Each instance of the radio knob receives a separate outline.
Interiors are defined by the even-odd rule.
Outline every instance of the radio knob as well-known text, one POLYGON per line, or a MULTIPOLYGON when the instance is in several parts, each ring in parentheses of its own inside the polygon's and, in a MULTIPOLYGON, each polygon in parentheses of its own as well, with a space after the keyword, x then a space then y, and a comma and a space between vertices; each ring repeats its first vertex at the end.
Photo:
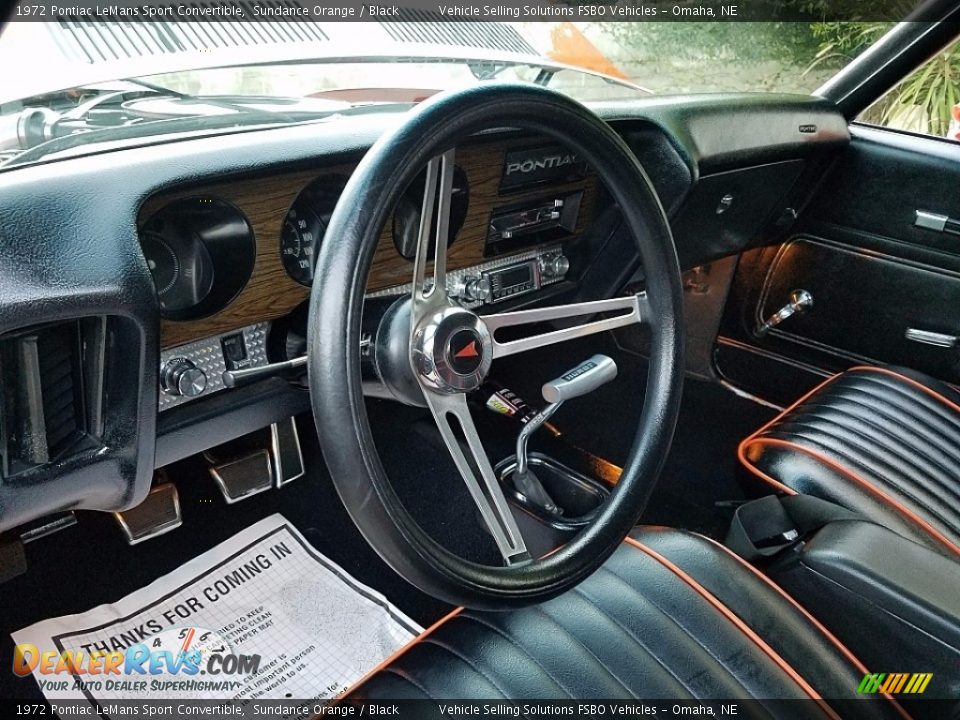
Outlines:
POLYGON ((564 277, 569 270, 570 266, 569 259, 562 253, 560 254, 541 256, 539 262, 541 273, 550 277, 564 277))
POLYGON ((491 298, 492 290, 490 279, 484 275, 479 277, 471 278, 466 280, 463 287, 463 296, 466 300, 483 302, 491 298))
POLYGON ((172 359, 165 363, 160 372, 161 387, 165 393, 176 396, 195 397, 201 394, 206 388, 207 378, 204 372, 191 361, 182 357, 172 359))

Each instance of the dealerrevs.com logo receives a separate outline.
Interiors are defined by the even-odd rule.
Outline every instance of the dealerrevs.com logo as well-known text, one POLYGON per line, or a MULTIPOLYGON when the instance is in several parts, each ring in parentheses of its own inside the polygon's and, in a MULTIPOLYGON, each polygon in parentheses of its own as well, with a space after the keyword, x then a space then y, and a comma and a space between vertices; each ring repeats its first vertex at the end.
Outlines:
MULTIPOLYGON (((205 676, 210 681, 228 676, 236 678, 256 674, 260 668, 261 656, 257 654, 239 654, 232 652, 216 633, 192 627, 172 629, 146 643, 138 643, 121 650, 41 650, 34 644, 21 644, 14 647, 13 672, 20 677, 36 673, 41 684, 54 689, 83 686, 88 689, 133 690, 147 689, 141 681, 136 687, 120 676, 181 677, 205 676)), ((231 689, 240 682, 230 682, 223 689, 231 689)), ((158 684, 151 689, 162 689, 158 684)))

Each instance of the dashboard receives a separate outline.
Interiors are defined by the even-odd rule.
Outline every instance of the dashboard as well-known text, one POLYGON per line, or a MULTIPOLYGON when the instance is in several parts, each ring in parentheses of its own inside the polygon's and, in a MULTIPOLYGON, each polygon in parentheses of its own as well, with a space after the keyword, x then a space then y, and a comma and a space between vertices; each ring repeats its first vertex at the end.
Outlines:
MULTIPOLYGON (((224 375, 296 357, 305 350, 306 311, 316 247, 338 239, 325 236, 325 225, 346 181, 370 145, 403 115, 387 113, 265 130, 248 130, 76 157, 0 173, 0 360, 5 392, 0 408, 0 530, 68 509, 120 510, 140 503, 151 487, 154 469, 310 409, 302 379, 272 377, 228 390, 224 375)), ((729 96, 662 98, 596 108, 630 147, 652 180, 673 228, 680 264, 685 269, 771 240, 849 140, 845 119, 828 103, 808 96, 729 96)), ((453 217, 448 253, 451 288, 464 304, 483 312, 527 305, 605 298, 644 281, 633 240, 621 229, 617 210, 589 168, 545 139, 502 131, 470 138, 457 149, 453 217)), ((372 262, 367 297, 371 305, 407 292, 412 275, 412 248, 422 200, 422 181, 413 182, 385 226, 372 262)))
MULTIPOLYGON (((314 258, 321 242, 337 242, 325 237, 326 225, 354 165, 338 164, 316 170, 266 175, 159 193, 143 203, 138 220, 141 247, 156 286, 161 321, 160 412, 226 388, 222 374, 301 356, 305 350, 305 314, 274 326, 273 322, 303 307, 312 285, 314 258)), ((511 302, 566 279, 571 264, 565 251, 590 226, 596 199, 596 178, 585 164, 545 138, 521 137, 506 139, 479 138, 458 148, 452 195, 448 256, 451 292, 473 308, 511 302)), ((423 196, 423 176, 408 188, 383 231, 371 265, 367 297, 389 297, 409 291, 423 196)))

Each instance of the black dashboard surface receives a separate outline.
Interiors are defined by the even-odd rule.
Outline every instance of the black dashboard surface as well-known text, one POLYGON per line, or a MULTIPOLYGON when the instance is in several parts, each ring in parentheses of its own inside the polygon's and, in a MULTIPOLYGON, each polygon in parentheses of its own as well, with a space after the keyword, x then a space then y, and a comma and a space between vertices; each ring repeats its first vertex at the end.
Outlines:
MULTIPOLYGON (((104 370, 117 384, 107 410, 109 418, 94 450, 38 467, 0 486, 0 530, 63 509, 117 510, 137 504, 149 490, 157 452, 157 402, 160 317, 152 280, 141 250, 136 221, 143 203, 159 191, 291 169, 309 170, 358 159, 385 129, 403 117, 396 114, 376 114, 302 125, 181 140, 54 161, 0 173, 0 336, 34 325, 93 316, 117 319, 108 324, 108 346, 123 349, 104 370)), ((672 221, 682 265, 687 268, 754 243, 769 217, 801 201, 794 197, 813 168, 823 167, 849 139, 846 122, 826 101, 803 96, 733 95, 648 99, 629 106, 603 105, 596 111, 623 135, 651 178, 672 221), (711 211, 726 194, 736 194, 730 214, 711 211), (734 222, 738 212, 751 223, 734 222)), ((189 424, 182 417, 170 431, 181 438, 189 424)), ((165 459, 175 456, 168 444, 159 454, 165 459)))

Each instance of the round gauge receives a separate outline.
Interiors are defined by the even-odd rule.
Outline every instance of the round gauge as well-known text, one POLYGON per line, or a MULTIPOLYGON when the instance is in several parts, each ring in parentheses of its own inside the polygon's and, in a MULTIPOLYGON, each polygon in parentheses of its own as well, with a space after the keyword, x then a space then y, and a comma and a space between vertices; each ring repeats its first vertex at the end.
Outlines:
MULTIPOLYGON (((398 253, 407 260, 415 260, 426 177, 425 170, 412 182, 398 202, 393 217, 393 240, 398 253)), ((451 194, 448 241, 448 246, 452 244, 465 221, 469 203, 469 185, 465 174, 460 167, 455 166, 451 194)), ((439 194, 434 202, 433 221, 431 229, 431 239, 436 235, 436 222, 439 194)), ((434 253, 434 243, 432 239, 429 252, 434 253)))
POLYGON ((141 248, 154 282, 161 314, 166 319, 181 321, 207 316, 225 307, 242 289, 251 275, 256 255, 252 229, 240 211, 226 202, 211 197, 192 197, 175 200, 151 216, 141 228, 141 248))
POLYGON ((212 258, 205 244, 194 239, 174 243, 176 249, 162 236, 147 232, 143 237, 142 248, 155 283, 161 312, 168 315, 180 312, 199 305, 209 294, 213 286, 214 275, 212 258))
POLYGON ((280 240, 280 250, 283 266, 289 276, 297 282, 308 287, 312 284, 314 272, 315 256, 326 227, 318 216, 302 198, 296 202, 287 214, 283 224, 280 240))
POLYGON ((329 219, 335 207, 346 181, 345 177, 337 175, 320 177, 302 191, 285 217, 280 233, 280 253, 283 266, 288 275, 299 284, 309 287, 313 281, 315 261, 329 219))
POLYGON ((174 288, 180 275, 180 265, 178 256, 161 237, 154 235, 148 235, 142 239, 142 249, 155 284, 158 296, 162 298, 174 288))

